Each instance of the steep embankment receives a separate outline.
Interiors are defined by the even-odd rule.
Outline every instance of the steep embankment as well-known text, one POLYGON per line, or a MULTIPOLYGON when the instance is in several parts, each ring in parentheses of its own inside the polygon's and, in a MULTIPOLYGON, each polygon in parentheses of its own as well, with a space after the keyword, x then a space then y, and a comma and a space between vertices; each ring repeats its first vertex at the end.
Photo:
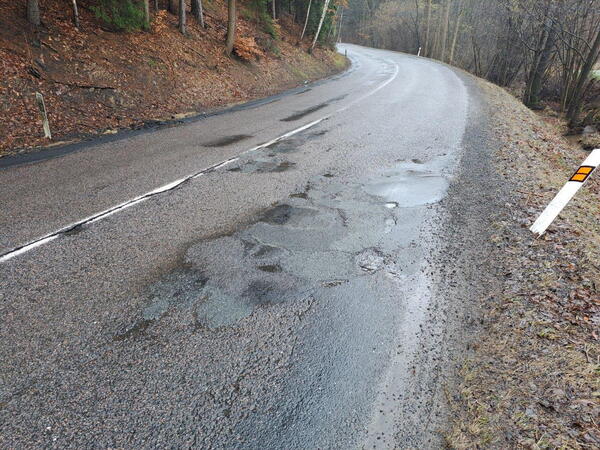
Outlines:
POLYGON ((238 38, 253 38, 259 55, 256 60, 245 62, 236 57, 228 58, 224 52, 224 38, 226 30, 226 8, 222 0, 205 1, 206 28, 202 28, 188 15, 187 37, 177 31, 177 17, 164 10, 152 11, 153 20, 150 32, 114 32, 107 30, 88 8, 86 2, 80 2, 81 26, 79 30, 72 25, 70 9, 66 3, 53 0, 42 1, 42 25, 36 29, 27 23, 24 16, 24 2, 0 1, 1 21, 0 38, 0 156, 33 147, 86 137, 91 134, 112 132, 120 128, 136 128, 157 120, 171 119, 272 94, 310 80, 323 77, 343 69, 346 63, 342 57, 331 51, 317 48, 312 55, 307 54, 308 40, 298 45, 301 29, 286 16, 280 19, 280 39, 274 39, 262 30, 262 25, 255 20, 251 10, 241 3, 238 21, 238 38), (52 141, 43 138, 42 124, 35 100, 35 91, 44 95, 53 137, 52 141))

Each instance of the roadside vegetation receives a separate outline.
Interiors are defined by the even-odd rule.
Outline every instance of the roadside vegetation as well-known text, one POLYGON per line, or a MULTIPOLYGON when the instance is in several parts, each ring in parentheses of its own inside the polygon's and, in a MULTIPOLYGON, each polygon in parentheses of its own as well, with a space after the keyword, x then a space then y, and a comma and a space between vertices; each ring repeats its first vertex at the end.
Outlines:
POLYGON ((457 66, 503 87, 509 88, 529 107, 536 110, 548 107, 562 113, 568 123, 570 133, 581 132, 586 125, 597 129, 600 122, 600 82, 597 78, 595 68, 600 52, 600 2, 593 0, 378 0, 371 1, 350 0, 350 10, 347 15, 343 36, 344 40, 382 48, 418 54, 457 66))
POLYGON ((114 133, 117 129, 143 127, 268 95, 342 70, 347 62, 333 51, 341 23, 344 0, 69 0, 22 0, 15 2, 0 0, 1 21, 0 34, 0 155, 32 147, 79 139, 98 133, 114 133), (45 139, 35 92, 43 94, 53 139, 45 139))
POLYGON ((506 181, 508 196, 504 207, 492 225, 493 252, 489 256, 502 289, 473 300, 480 310, 483 327, 473 340, 470 351, 461 365, 458 387, 449 389, 448 399, 451 409, 451 426, 445 437, 450 448, 600 449, 600 276, 600 178, 592 177, 544 236, 537 240, 528 228, 532 220, 546 205, 582 161, 587 152, 571 144, 560 135, 561 121, 556 118, 539 116, 526 108, 508 93, 489 83, 482 82, 482 88, 490 102, 491 122, 499 147, 496 153, 495 169, 506 181))

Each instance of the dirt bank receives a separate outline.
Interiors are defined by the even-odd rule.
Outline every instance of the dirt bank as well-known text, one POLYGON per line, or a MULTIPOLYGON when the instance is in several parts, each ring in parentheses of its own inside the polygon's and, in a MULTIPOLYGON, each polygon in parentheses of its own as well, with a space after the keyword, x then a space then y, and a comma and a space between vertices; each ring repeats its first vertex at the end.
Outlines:
POLYGON ((451 408, 451 430, 446 434, 448 444, 455 448, 598 448, 600 444, 598 421, 600 410, 600 195, 600 177, 595 174, 541 239, 536 239, 528 228, 549 201, 588 154, 569 143, 561 136, 554 120, 544 118, 530 111, 504 90, 485 82, 480 82, 486 100, 497 147, 493 169, 500 180, 498 190, 505 198, 492 224, 490 261, 494 262, 492 270, 497 283, 487 292, 474 300, 480 329, 472 336, 468 355, 461 365, 459 387, 447 392, 451 408))
POLYGON ((87 2, 81 1, 81 26, 79 30, 72 25, 69 8, 57 0, 44 1, 42 5, 42 26, 36 29, 26 23, 23 3, 0 0, 0 12, 3 18, 0 36, 0 156, 27 150, 32 147, 79 139, 98 133, 111 133, 120 128, 136 128, 150 122, 181 117, 266 96, 342 70, 346 64, 345 59, 332 51, 317 48, 312 55, 307 54, 308 38, 299 46, 297 42, 302 30, 285 14, 279 19, 280 39, 273 39, 253 17, 245 4, 241 2, 238 23, 238 37, 254 39, 258 59, 247 62, 225 56, 226 6, 221 0, 206 2, 206 28, 201 28, 190 16, 188 20, 188 34, 184 37, 177 29, 177 18, 163 9, 154 15, 151 32, 112 32, 107 30, 86 7, 87 2), (44 139, 40 115, 35 100, 35 91, 43 94, 48 113, 53 140, 44 139))

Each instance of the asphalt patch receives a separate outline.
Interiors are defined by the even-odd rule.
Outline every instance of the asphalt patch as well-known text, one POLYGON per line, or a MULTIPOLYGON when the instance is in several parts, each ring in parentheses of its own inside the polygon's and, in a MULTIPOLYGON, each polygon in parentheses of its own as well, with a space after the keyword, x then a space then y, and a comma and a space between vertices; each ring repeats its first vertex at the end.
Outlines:
POLYGON ((281 121, 288 122, 295 121, 300 119, 306 116, 319 110, 324 108, 330 104, 328 103, 321 103, 323 104, 316 105, 314 106, 301 111, 299 111, 283 119, 281 119, 281 121))
POLYGON ((202 146, 207 147, 221 147, 226 146, 248 139, 254 137, 251 135, 240 134, 238 135, 234 135, 228 136, 212 141, 202 144, 202 146))

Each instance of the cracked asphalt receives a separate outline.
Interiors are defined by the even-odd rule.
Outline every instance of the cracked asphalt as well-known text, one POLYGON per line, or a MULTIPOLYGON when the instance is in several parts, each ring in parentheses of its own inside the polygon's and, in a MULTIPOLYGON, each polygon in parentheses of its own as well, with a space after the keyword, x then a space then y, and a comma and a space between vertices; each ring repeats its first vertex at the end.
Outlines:
POLYGON ((76 227, 53 240, 0 263, 0 448, 115 448, 432 448, 441 445, 441 373, 463 338, 464 303, 474 279, 462 262, 458 274, 450 269, 464 251, 472 262, 484 251, 484 221, 456 221, 463 213, 485 217, 494 203, 477 196, 492 189, 486 176, 485 106, 472 79, 432 60, 345 44, 353 67, 341 75, 247 107, 174 126, 66 148, 59 156, 0 169, 1 226, 0 255, 82 219, 231 158, 239 158, 101 220, 76 227), (325 120, 292 136, 250 152, 252 148, 327 115, 325 120))

